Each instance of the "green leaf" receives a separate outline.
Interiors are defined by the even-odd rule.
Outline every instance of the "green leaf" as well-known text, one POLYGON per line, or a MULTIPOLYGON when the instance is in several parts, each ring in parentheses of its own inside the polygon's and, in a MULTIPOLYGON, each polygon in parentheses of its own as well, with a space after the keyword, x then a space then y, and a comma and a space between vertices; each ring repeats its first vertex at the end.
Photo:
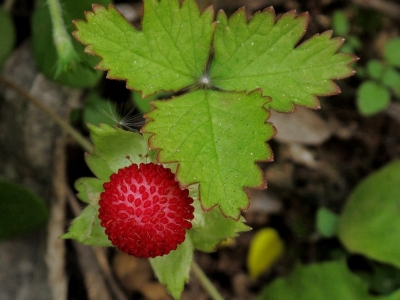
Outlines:
POLYGON ((381 78, 385 69, 384 65, 378 60, 373 59, 373 60, 368 61, 367 68, 367 70, 371 78, 378 80, 381 78))
POLYGON ((263 95, 271 96, 273 100, 268 106, 272 109, 282 112, 290 112, 294 110, 294 104, 313 108, 319 108, 319 102, 316 96, 332 95, 341 92, 331 79, 338 79, 353 75, 353 70, 348 66, 357 59, 350 54, 336 53, 344 40, 340 38, 331 38, 331 31, 316 35, 295 48, 296 45, 305 33, 308 21, 308 14, 303 14, 296 16, 294 11, 288 12, 277 20, 272 7, 261 12, 256 13, 247 24, 246 19, 246 13, 244 9, 240 9, 228 19, 222 10, 218 15, 218 24, 214 38, 215 56, 212 62, 210 72, 210 78, 212 85, 222 90, 251 91, 259 88, 263 90, 263 95))
MULTIPOLYGON (((32 17, 32 44, 34 56, 41 71, 48 77, 60 83, 78 88, 94 86, 102 76, 102 73, 92 69, 99 62, 98 58, 87 55, 83 53, 84 46, 72 39, 74 48, 73 53, 79 53, 79 59, 75 60, 74 69, 65 70, 57 75, 57 64, 60 63, 56 48, 53 41, 52 30, 53 29, 49 10, 46 0, 39 0, 32 17)), ((71 35, 73 28, 72 20, 81 17, 84 11, 91 8, 92 0, 69 1, 65 0, 59 0, 62 7, 64 24, 71 35)), ((96 2, 105 5, 109 4, 111 0, 96 0, 96 2)))
POLYGON ((48 218, 49 212, 42 199, 33 193, 21 186, 4 180, 0 180, 0 240, 6 239, 32 231, 45 224, 48 218))
POLYGON ((395 292, 391 295, 376 297, 369 294, 366 284, 359 278, 348 270, 345 261, 333 261, 319 264, 314 264, 307 266, 298 265, 289 277, 277 279, 265 288, 257 299, 260 300, 308 300, 313 299, 336 300, 394 300, 399 299, 400 291, 395 292))
POLYGON ((88 205, 77 218, 74 219, 70 227, 68 232, 61 236, 61 238, 66 239, 73 239, 83 244, 97 246, 110 246, 112 245, 107 236, 104 229, 100 224, 100 220, 98 217, 98 206, 88 205))
POLYGON ((347 35, 349 31, 350 25, 350 24, 343 10, 337 10, 333 13, 332 20, 332 26, 334 31, 336 35, 343 36, 347 35))
POLYGON ((228 238, 236 237, 237 233, 250 230, 250 227, 244 224, 244 218, 242 217, 237 221, 225 217, 215 208, 208 212, 203 211, 200 206, 199 201, 195 201, 193 204, 195 208, 194 215, 196 216, 192 222, 193 226, 188 232, 190 236, 195 249, 206 252, 214 251, 218 245, 224 240, 228 238))
POLYGON ((200 184, 200 199, 205 210, 210 210, 213 206, 218 205, 224 215, 235 219, 239 218, 240 211, 249 207, 248 198, 243 188, 247 187, 260 188, 265 186, 261 170, 254 162, 271 160, 271 152, 265 142, 273 136, 274 130, 271 124, 265 122, 269 114, 263 108, 268 99, 262 98, 259 91, 250 94, 240 93, 228 93, 209 90, 198 90, 175 98, 171 101, 154 101, 155 109, 146 114, 146 118, 154 120, 145 125, 142 131, 155 134, 150 140, 150 146, 154 149, 161 149, 158 159, 163 163, 174 162, 180 162, 176 178, 185 186, 196 183, 200 184))
MULTIPOLYGON (((100 162, 103 166, 107 165, 109 169, 112 173, 116 172, 121 168, 131 165, 133 163, 139 164, 148 162, 148 148, 147 143, 141 134, 127 131, 117 128, 113 128, 105 124, 101 124, 100 127, 89 125, 93 142, 95 144, 94 155, 100 157, 106 164, 100 162)), ((95 160, 88 166, 96 170, 98 160, 95 160)), ((106 173, 107 169, 103 172, 106 173)), ((100 169, 98 172, 101 173, 100 169)))
POLYGON ((318 209, 316 219, 316 226, 318 231, 323 237, 330 238, 335 236, 337 231, 338 222, 338 218, 337 214, 333 213, 333 212, 323 207, 322 207, 318 209))
POLYGON ((1 6, 0 9, 0 30, 1 34, 0 45, 0 69, 1 69, 7 58, 10 54, 13 48, 15 41, 15 30, 13 22, 8 13, 7 14, 1 6))
POLYGON ((101 97, 97 93, 93 92, 88 95, 88 96, 85 100, 83 111, 83 120, 85 124, 89 123, 97 126, 102 123, 112 126, 117 125, 118 121, 118 116, 116 113, 116 108, 114 104, 107 100, 101 97))
POLYGON ((389 263, 394 265, 400 267, 400 229, 399 206, 400 208, 400 160, 396 160, 388 164, 362 181, 351 194, 339 220, 339 237, 349 251, 362 254, 379 261, 389 263))
POLYGON ((176 250, 172 251, 167 255, 149 259, 153 269, 159 281, 167 286, 168 291, 175 299, 179 299, 184 287, 184 284, 188 281, 189 277, 189 273, 191 266, 193 258, 193 246, 189 237, 187 236, 184 242, 178 246, 176 250))
POLYGON ((390 102, 390 94, 388 90, 383 86, 373 81, 364 81, 359 87, 357 91, 357 105, 360 112, 365 115, 368 116, 375 114, 386 109, 390 102))
POLYGON ((397 96, 400 98, 400 72, 393 67, 390 67, 385 70, 385 71, 382 78, 382 83, 387 86, 393 89, 397 96))
POLYGON ((384 55, 387 61, 391 64, 395 66, 400 67, 400 38, 392 38, 385 46, 384 51, 384 55))
POLYGON ((78 192, 77 196, 81 200, 86 203, 95 206, 98 202, 100 198, 100 193, 103 192, 103 181, 100 180, 96 178, 84 178, 86 177, 78 179, 75 183, 75 187, 78 192))
POLYGON ((180 7, 178 1, 168 1, 148 0, 143 2, 145 12, 142 22, 142 31, 137 30, 119 14, 115 7, 111 5, 107 8, 99 5, 93 5, 93 12, 86 12, 87 22, 77 20, 75 24, 78 30, 74 34, 83 44, 87 45, 86 52, 102 57, 102 61, 98 64, 97 68, 108 71, 108 78, 127 79, 127 87, 136 90, 140 90, 145 97, 161 90, 168 91, 176 91, 193 84, 193 78, 200 77, 206 65, 209 53, 214 26, 212 22, 213 16, 212 10, 207 10, 201 15, 194 0, 186 0, 180 7))

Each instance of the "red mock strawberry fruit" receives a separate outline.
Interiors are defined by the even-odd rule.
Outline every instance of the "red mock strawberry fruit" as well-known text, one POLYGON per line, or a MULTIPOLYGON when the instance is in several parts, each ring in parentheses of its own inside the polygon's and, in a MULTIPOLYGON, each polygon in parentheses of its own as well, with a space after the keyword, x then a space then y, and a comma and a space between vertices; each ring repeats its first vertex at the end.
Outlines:
POLYGON ((187 189, 181 190, 178 183, 174 178, 174 174, 168 169, 152 163, 143 164, 139 166, 135 164, 119 169, 117 173, 111 174, 109 182, 103 183, 104 190, 101 194, 99 204, 99 217, 107 235, 113 245, 122 251, 134 256, 144 258, 160 256, 167 254, 185 240, 186 229, 190 229, 192 225, 190 221, 194 218, 192 205, 193 199, 188 196, 189 192, 187 189))

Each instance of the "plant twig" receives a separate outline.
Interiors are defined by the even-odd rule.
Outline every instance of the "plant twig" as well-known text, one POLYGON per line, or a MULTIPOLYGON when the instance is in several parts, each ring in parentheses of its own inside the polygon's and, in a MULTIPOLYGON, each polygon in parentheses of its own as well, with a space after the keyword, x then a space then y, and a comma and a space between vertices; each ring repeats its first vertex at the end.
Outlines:
POLYGON ((0 75, 0 81, 15 91, 23 97, 29 101, 46 114, 60 126, 64 131, 72 136, 78 144, 80 144, 83 149, 89 153, 93 152, 93 148, 90 142, 76 130, 67 122, 64 120, 40 101, 3 76, 0 75))
POLYGON ((221 295, 209 279, 204 273, 202 269, 193 261, 192 264, 192 269, 194 273, 199 280, 205 290, 206 290, 213 300, 223 300, 223 298, 221 295))

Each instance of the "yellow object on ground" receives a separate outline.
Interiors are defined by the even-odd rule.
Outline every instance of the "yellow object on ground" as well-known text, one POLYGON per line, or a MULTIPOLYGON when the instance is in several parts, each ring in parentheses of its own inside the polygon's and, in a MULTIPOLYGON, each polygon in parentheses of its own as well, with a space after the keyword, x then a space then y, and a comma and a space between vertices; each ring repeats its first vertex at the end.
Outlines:
POLYGON ((253 238, 250 244, 247 260, 247 267, 251 277, 255 279, 264 272, 270 269, 273 264, 281 257, 284 251, 284 242, 280 237, 277 231, 273 228, 265 228, 258 231, 253 238))

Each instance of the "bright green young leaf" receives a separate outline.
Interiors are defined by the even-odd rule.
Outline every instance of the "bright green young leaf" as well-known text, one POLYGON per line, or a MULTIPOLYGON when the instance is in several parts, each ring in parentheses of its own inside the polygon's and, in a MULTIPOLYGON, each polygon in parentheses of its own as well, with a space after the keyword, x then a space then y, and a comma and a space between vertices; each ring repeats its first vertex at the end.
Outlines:
POLYGON ((74 219, 70 227, 68 232, 61 236, 61 238, 66 239, 73 239, 81 243, 86 245, 103 246, 112 246, 112 245, 107 236, 104 229, 100 224, 100 220, 98 217, 98 206, 88 205, 77 218, 74 219))
MULTIPOLYGON (((46 0, 40 0, 37 3, 32 19, 32 43, 34 56, 37 63, 43 73, 48 77, 55 80, 60 83, 74 87, 89 87, 95 85, 103 74, 92 69, 99 62, 99 58, 84 54, 83 51, 84 47, 79 43, 72 39, 75 52, 79 54, 79 60, 74 65, 74 69, 66 70, 60 74, 57 74, 58 54, 53 41, 52 28, 52 24, 48 5, 46 0)), ((72 19, 81 18, 84 11, 91 9, 92 0, 82 0, 76 1, 60 0, 63 13, 64 23, 70 35, 73 30, 72 19)), ((105 5, 109 4, 111 0, 96 0, 96 2, 105 5)))
POLYGON ((149 259, 152 267, 159 281, 167 286, 168 292, 176 299, 180 299, 180 296, 184 288, 184 284, 188 281, 189 277, 189 273, 191 266, 193 258, 193 253, 194 249, 190 239, 186 238, 184 242, 178 246, 176 250, 172 251, 167 255, 149 259))
POLYGON ((372 81, 364 81, 359 87, 357 91, 357 105, 360 112, 365 115, 368 116, 372 115, 384 110, 389 106, 390 100, 390 94, 387 88, 380 84, 376 82, 372 81))
POLYGON ((86 45, 86 52, 102 57, 102 61, 98 64, 97 69, 108 70, 108 78, 125 79, 129 88, 140 91, 145 96, 161 91, 175 91, 194 84, 194 78, 200 78, 203 73, 208 59, 214 26, 212 22, 213 16, 212 10, 207 10, 201 15, 194 0, 186 0, 180 7, 178 1, 168 1, 148 0, 143 3, 145 12, 142 22, 142 31, 136 30, 111 4, 108 8, 98 5, 93 5, 93 12, 86 12, 86 21, 76 21, 75 24, 78 30, 74 34, 76 38, 86 45))
POLYGON ((15 40, 15 30, 14 25, 11 18, 8 13, 7 14, 1 6, 0 8, 0 30, 1 34, 0 43, 0 69, 1 69, 4 63, 11 52, 13 48, 15 40))
POLYGON ((400 198, 400 159, 390 163, 361 182, 355 189, 351 195, 340 217, 339 224, 339 237, 349 251, 365 255, 373 259, 400 267, 400 220, 399 216, 400 198))
POLYGON ((319 264, 314 264, 307 266, 298 265, 287 278, 281 278, 274 281, 263 290, 257 300, 308 300, 313 299, 336 300, 395 300, 400 299, 400 290, 388 296, 373 296, 368 293, 368 289, 365 283, 358 277, 350 272, 347 267, 345 261, 333 261, 319 264))
POLYGON ((239 218, 240 211, 249 207, 248 198, 243 188, 248 187, 259 188, 265 186, 262 174, 255 162, 260 161, 266 161, 271 159, 271 152, 266 143, 274 134, 274 130, 271 124, 265 122, 268 116, 267 111, 263 108, 268 99, 261 97, 260 92, 255 92, 250 94, 240 93, 228 93, 210 90, 199 90, 185 94, 170 101, 154 101, 156 108, 148 113, 145 117, 154 120, 146 124, 142 131, 155 134, 150 140, 150 144, 153 149, 162 149, 158 155, 161 162, 180 162, 176 178, 185 186, 195 183, 199 183, 200 192, 199 196, 204 209, 208 210, 218 204, 224 215, 235 219, 239 218))
POLYGON ((211 84, 220 89, 231 91, 251 91, 259 88, 263 90, 263 95, 272 97, 273 101, 269 104, 269 108, 282 112, 290 112, 294 110, 294 104, 314 108, 319 108, 319 102, 316 96, 331 95, 339 93, 339 89, 332 79, 338 79, 350 76, 353 72, 349 65, 357 59, 350 54, 336 53, 343 42, 343 38, 331 38, 332 32, 328 31, 313 37, 295 48, 296 45, 305 33, 308 21, 308 14, 303 14, 296 16, 294 11, 288 12, 277 20, 272 8, 256 13, 247 24, 245 9, 240 9, 228 19, 222 10, 218 15, 218 24, 214 38, 215 56, 211 64, 210 75, 211 84))
POLYGON ((2 180, 0 180, 0 240, 11 238, 15 236, 30 232, 45 224, 48 218, 49 212, 42 199, 35 194, 29 191, 23 187, 14 183, 2 180))

